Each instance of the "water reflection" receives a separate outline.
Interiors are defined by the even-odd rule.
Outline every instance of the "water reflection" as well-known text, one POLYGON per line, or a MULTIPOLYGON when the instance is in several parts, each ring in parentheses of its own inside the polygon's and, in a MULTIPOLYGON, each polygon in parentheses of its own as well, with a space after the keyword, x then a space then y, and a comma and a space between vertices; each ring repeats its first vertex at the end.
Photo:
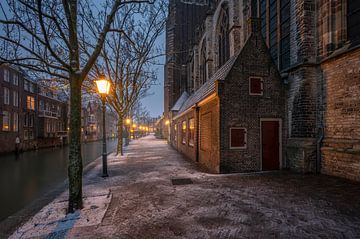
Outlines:
MULTIPOLYGON (((12 155, 0 156, 0 221, 13 214, 45 193, 55 187, 66 179, 67 175, 67 167, 68 147, 62 148, 52 148, 35 151, 25 152, 18 156, 12 155)), ((102 143, 100 141, 83 144, 82 148, 83 162, 84 166, 94 160, 101 155, 102 149, 102 143)), ((109 140, 107 146, 108 153, 112 151, 116 148, 116 140, 109 140)))

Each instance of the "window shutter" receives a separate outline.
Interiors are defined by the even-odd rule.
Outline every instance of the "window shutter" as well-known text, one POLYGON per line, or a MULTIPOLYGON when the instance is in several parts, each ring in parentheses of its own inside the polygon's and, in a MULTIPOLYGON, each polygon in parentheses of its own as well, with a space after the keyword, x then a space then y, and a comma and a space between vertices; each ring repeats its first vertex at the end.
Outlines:
POLYGON ((242 148, 246 147, 246 129, 244 128, 231 128, 231 142, 230 147, 233 148, 242 148))
POLYGON ((263 85, 262 80, 261 78, 257 78, 253 77, 255 78, 250 78, 250 94, 254 94, 261 95, 263 92, 263 85))

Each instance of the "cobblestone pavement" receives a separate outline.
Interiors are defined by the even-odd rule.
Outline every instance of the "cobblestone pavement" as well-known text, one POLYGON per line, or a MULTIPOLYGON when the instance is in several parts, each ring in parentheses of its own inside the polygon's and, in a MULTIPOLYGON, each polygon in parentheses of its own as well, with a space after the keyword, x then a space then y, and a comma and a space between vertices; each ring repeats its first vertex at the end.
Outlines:
POLYGON ((189 161, 172 149, 163 141, 149 136, 133 142, 128 148, 126 156, 119 158, 111 157, 109 164, 109 178, 99 180, 100 165, 85 177, 86 185, 84 191, 98 187, 111 189, 112 200, 101 224, 91 227, 74 228, 67 234, 67 238, 231 238, 360 238, 360 184, 322 175, 303 175, 286 172, 249 174, 213 175, 200 172, 193 163, 189 161), (173 185, 170 180, 175 178, 190 178, 194 184, 180 185, 173 185))

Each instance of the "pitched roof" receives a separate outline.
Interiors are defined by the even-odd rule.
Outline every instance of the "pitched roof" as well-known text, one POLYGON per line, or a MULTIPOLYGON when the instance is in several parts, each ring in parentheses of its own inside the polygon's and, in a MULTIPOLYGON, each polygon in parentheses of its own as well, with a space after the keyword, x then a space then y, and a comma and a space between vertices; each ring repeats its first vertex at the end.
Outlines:
POLYGON ((208 96, 215 91, 215 81, 218 80, 224 80, 232 68, 239 54, 239 52, 238 52, 233 56, 220 68, 216 71, 212 77, 208 80, 196 91, 186 100, 182 106, 179 111, 179 113, 181 113, 185 111, 192 106, 197 103, 204 99, 208 96))
POLYGON ((172 108, 171 111, 179 111, 181 107, 184 103, 189 97, 189 95, 185 90, 180 97, 178 99, 175 104, 172 108))

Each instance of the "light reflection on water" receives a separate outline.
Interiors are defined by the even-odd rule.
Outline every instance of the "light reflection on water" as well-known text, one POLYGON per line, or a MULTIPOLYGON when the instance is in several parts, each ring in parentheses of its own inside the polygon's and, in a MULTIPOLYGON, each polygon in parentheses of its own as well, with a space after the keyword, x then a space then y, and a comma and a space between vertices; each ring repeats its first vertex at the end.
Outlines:
MULTIPOLYGON (((0 221, 15 213, 48 191, 54 188, 61 183, 67 178, 67 169, 68 147, 62 148, 51 148, 34 151, 24 152, 17 157, 12 154, 0 156, 0 221)), ((102 151, 102 142, 98 141, 85 144, 82 147, 83 165, 85 166, 100 156, 102 151)), ((116 147, 116 140, 107 140, 107 151, 110 152, 114 151, 116 147)))

